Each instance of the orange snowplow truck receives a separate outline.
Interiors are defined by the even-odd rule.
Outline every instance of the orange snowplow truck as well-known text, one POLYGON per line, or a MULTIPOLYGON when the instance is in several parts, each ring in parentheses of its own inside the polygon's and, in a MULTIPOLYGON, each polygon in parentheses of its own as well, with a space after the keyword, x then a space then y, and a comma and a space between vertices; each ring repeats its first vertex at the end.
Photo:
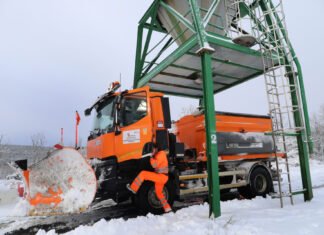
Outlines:
MULTIPOLYGON (((121 202, 130 198, 131 194, 126 188, 126 184, 130 183, 141 170, 153 170, 149 162, 152 151, 152 143, 156 143, 161 146, 167 154, 169 163, 169 180, 164 188, 164 194, 171 206, 174 200, 179 200, 198 195, 208 195, 207 178, 207 167, 204 118, 203 109, 192 115, 186 116, 175 122, 171 123, 169 101, 162 93, 152 92, 147 87, 121 92, 114 92, 121 86, 116 81, 105 94, 100 97, 92 106, 85 111, 85 115, 89 115, 93 109, 94 124, 89 136, 87 146, 87 156, 96 174, 98 185, 96 199, 101 200, 111 198, 117 202, 121 202)), ((253 115, 216 112, 217 141, 218 145, 220 184, 221 192, 226 192, 233 188, 237 188, 242 195, 249 198, 259 195, 263 196, 272 191, 272 180, 278 180, 275 171, 271 170, 271 164, 274 160, 273 137, 264 134, 272 129, 270 117, 253 115)), ((141 209, 154 213, 158 213, 163 211, 160 201, 155 197, 153 182, 144 182, 134 199, 141 209)))

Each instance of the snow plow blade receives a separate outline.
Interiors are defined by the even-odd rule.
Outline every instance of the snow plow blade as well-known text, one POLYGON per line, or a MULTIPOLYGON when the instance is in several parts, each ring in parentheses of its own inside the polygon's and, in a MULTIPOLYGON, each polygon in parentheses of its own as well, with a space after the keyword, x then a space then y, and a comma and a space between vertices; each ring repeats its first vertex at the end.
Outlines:
POLYGON ((97 188, 97 182, 95 174, 93 170, 84 157, 79 152, 72 148, 64 147, 54 151, 41 161, 31 166, 26 170, 22 172, 25 185, 25 197, 30 205, 30 215, 47 215, 73 213, 83 212, 91 203, 95 196, 97 188))

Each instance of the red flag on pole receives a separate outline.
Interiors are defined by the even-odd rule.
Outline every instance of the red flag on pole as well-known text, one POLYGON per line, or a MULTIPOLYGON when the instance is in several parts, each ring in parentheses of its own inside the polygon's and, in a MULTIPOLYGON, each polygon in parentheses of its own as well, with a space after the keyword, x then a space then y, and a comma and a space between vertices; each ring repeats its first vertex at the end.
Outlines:
POLYGON ((77 111, 76 112, 76 125, 79 125, 80 120, 81 120, 79 115, 77 111))

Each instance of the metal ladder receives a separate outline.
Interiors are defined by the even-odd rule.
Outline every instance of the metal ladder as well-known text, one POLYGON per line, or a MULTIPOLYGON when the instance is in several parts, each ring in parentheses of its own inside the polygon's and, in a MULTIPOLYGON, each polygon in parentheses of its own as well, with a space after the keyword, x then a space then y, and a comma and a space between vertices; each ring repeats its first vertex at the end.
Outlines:
POLYGON ((304 120, 300 126, 296 126, 294 120, 294 115, 299 115, 301 120, 304 118, 301 116, 302 110, 301 102, 298 88, 297 75, 295 71, 293 60, 289 45, 286 42, 287 32, 286 28, 285 17, 281 0, 277 0, 275 5, 263 0, 265 10, 255 9, 253 13, 257 16, 258 22, 253 28, 260 46, 260 51, 262 55, 265 82, 270 114, 272 122, 272 136, 274 141, 276 165, 277 170, 279 194, 274 196, 280 198, 281 207, 283 207, 283 197, 289 197, 293 206, 293 196, 290 173, 289 169, 287 140, 288 136, 297 136, 301 130, 305 129, 304 124, 304 120), (289 191, 284 193, 281 181, 281 175, 286 175, 289 191), (280 163, 278 158, 280 154, 283 154, 286 172, 281 172, 279 166, 280 163), (297 104, 293 105, 291 97, 292 92, 297 93, 297 104), (294 79, 293 83, 288 79, 294 79), (281 145, 280 149, 277 148, 281 145))
POLYGON ((234 28, 233 27, 232 29, 233 25, 238 25, 239 20, 240 22, 239 11, 239 4, 237 0, 225 0, 224 5, 225 5, 226 15, 225 14, 226 22, 226 26, 225 28, 227 36, 229 36, 230 38, 234 38, 238 34, 240 33, 234 28))
MULTIPOLYGON (((282 4, 282 0, 225 0, 224 6, 226 10, 226 30, 227 36, 231 38, 234 43, 239 44, 237 39, 244 39, 249 40, 254 37, 256 44, 251 43, 243 45, 260 51, 264 76, 270 115, 272 122, 272 130, 266 134, 272 135, 273 139, 278 181, 278 189, 279 193, 272 196, 280 198, 281 207, 283 207, 283 197, 289 197, 292 205, 293 203, 293 195, 309 192, 309 185, 304 185, 311 181, 307 177, 307 172, 302 172, 303 188, 301 191, 292 192, 291 180, 288 159, 288 152, 295 148, 288 145, 290 144, 289 137, 294 136, 298 141, 298 149, 299 157, 304 155, 299 151, 304 151, 301 141, 305 142, 309 142, 309 136, 304 135, 306 131, 301 99, 302 95, 299 90, 299 74, 296 69, 295 56, 287 35, 287 29, 285 21, 285 17, 282 4), (280 177, 286 175, 288 190, 284 190, 280 177), (278 164, 284 164, 285 168, 285 172, 281 172, 278 164)), ((311 192, 307 196, 309 201, 312 196, 311 192)))
POLYGON ((233 39, 234 39, 243 35, 250 35, 252 30, 252 26, 250 18, 246 17, 241 17, 240 3, 244 3, 246 0, 225 0, 224 5, 225 5, 226 15, 226 30, 227 36, 233 39))

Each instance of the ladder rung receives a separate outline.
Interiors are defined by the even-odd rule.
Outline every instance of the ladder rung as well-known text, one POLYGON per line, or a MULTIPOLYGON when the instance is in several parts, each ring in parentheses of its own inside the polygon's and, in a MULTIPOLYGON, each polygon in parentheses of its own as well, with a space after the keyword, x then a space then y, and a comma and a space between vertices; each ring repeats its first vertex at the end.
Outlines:
POLYGON ((265 83, 269 86, 277 87, 276 86, 276 84, 270 83, 265 83))
POLYGON ((269 102, 270 104, 279 105, 279 103, 273 102, 269 102))
MULTIPOLYGON (((291 185, 291 183, 287 183, 289 182, 285 183, 281 182, 281 187, 288 185, 291 185)), ((277 185, 278 187, 280 186, 278 185, 277 185)))
MULTIPOLYGON (((281 197, 290 197, 294 194, 286 192, 282 192, 281 197)), ((269 195, 272 197, 270 198, 280 198, 280 194, 278 193, 273 194, 269 195)))
POLYGON ((302 193, 307 192, 307 189, 304 189, 300 191, 296 191, 292 192, 292 195, 304 194, 302 193))
MULTIPOLYGON (((288 164, 284 162, 279 162, 279 165, 283 165, 287 166, 285 165, 292 166, 296 166, 293 164, 288 163, 288 164)), ((288 156, 288 158, 289 158, 289 157, 288 156)))
MULTIPOLYGON (((278 174, 283 175, 289 175, 291 173, 285 172, 281 172, 278 174)), ((288 184, 290 184, 289 182, 288 184)))
POLYGON ((288 72, 283 76, 288 77, 291 75, 298 76, 298 73, 296 72, 294 72, 290 71, 292 72, 288 72))
POLYGON ((269 94, 277 96, 282 96, 287 94, 292 93, 296 91, 296 89, 283 92, 280 92, 276 93, 278 92, 273 92, 273 89, 269 89, 268 92, 269 94))
POLYGON ((272 113, 274 112, 280 114, 280 113, 283 114, 287 114, 295 112, 299 111, 297 109, 293 110, 289 110, 284 112, 285 111, 282 111, 280 110, 289 109, 289 107, 281 106, 278 107, 276 107, 278 108, 274 107, 269 111, 272 113), (282 112, 277 112, 280 111, 282 112))

